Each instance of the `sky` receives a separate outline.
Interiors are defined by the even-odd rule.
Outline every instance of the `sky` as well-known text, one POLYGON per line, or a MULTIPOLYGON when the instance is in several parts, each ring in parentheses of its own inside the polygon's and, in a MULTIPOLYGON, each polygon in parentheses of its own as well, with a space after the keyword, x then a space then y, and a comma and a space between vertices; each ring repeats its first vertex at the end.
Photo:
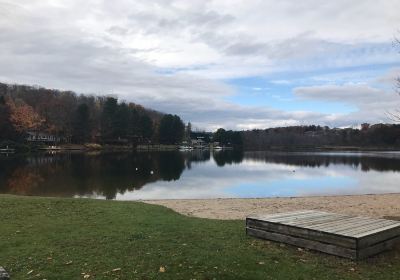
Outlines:
POLYGON ((167 113, 178 114, 186 122, 190 121, 197 129, 215 130, 220 127, 238 130, 281 126, 319 124, 334 127, 355 127, 363 123, 392 122, 387 114, 400 108, 400 96, 396 93, 395 80, 400 74, 400 47, 395 44, 395 38, 400 36, 400 0, 337 0, 333 1, 301 0, 245 0, 114 0, 0 0, 0 82, 27 84, 74 91, 85 94, 116 95, 119 99, 140 104, 167 113))

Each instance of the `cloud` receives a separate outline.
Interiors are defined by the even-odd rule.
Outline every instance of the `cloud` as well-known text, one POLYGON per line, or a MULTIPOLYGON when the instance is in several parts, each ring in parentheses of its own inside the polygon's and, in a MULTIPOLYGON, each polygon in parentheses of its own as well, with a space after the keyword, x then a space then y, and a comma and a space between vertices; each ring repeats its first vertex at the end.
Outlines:
MULTIPOLYGON (((43 86, 77 91, 81 93, 116 94, 123 99, 136 102, 161 111, 179 114, 199 127, 213 129, 222 126, 239 129, 310 123, 317 121, 321 123, 356 123, 364 115, 354 115, 346 122, 344 117, 301 110, 280 110, 267 106, 246 106, 226 100, 239 90, 225 83, 227 79, 260 76, 276 75, 275 83, 292 85, 292 81, 278 75, 286 71, 300 72, 374 64, 394 63, 398 59, 396 51, 391 49, 392 36, 397 27, 400 2, 395 0, 373 1, 336 1, 323 4, 315 0, 308 0, 300 2, 284 1, 198 0, 187 1, 181 0, 121 1, 91 0, 86 1, 38 0, 0 0, 0 81, 14 83, 38 84, 43 86)), ((381 89, 370 87, 346 86, 346 88, 299 88, 294 91, 297 98, 340 102, 345 98, 352 104, 358 99, 360 112, 371 108, 367 103, 372 102, 381 89), (340 92, 341 96, 334 95, 331 90, 340 92), (367 98, 359 92, 365 89, 367 98), (354 99, 345 97, 354 94, 354 99)), ((390 103, 387 92, 382 94, 385 98, 372 107, 377 112, 387 107, 385 102, 390 103)))
POLYGON ((295 96, 300 99, 334 102, 348 104, 356 107, 356 111, 348 114, 332 115, 330 120, 337 126, 349 126, 366 122, 374 123, 377 122, 391 122, 387 112, 393 112, 400 107, 400 98, 393 91, 369 86, 369 85, 346 84, 344 85, 328 85, 304 87, 299 87, 294 89, 295 96))
POLYGON ((386 74, 381 76, 376 79, 376 82, 379 83, 388 85, 392 87, 394 84, 400 77, 400 67, 396 67, 389 70, 386 74))
POLYGON ((381 102, 384 100, 389 101, 393 101, 393 96, 386 93, 385 91, 365 85, 348 84, 346 85, 324 85, 320 86, 300 87, 294 89, 294 94, 298 97, 304 99, 308 99, 326 101, 340 102, 352 104, 363 105, 369 104, 375 102, 381 102))

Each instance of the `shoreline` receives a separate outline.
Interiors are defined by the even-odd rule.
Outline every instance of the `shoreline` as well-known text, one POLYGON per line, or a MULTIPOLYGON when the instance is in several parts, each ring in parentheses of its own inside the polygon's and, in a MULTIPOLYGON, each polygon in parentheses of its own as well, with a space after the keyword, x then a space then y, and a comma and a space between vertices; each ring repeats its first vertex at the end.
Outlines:
POLYGON ((353 195, 318 196, 296 197, 258 198, 228 198, 206 199, 181 199, 159 200, 141 200, 145 203, 164 206, 184 215, 203 218, 227 220, 244 220, 247 215, 258 213, 272 214, 273 213, 303 210, 317 210, 351 215, 400 220, 400 193, 393 193, 389 194, 375 194, 353 195))
MULTIPOLYGON (((141 144, 134 147, 131 145, 119 145, 107 144, 103 145, 95 143, 81 144, 60 144, 57 149, 46 148, 46 144, 41 148, 37 146, 28 145, 24 143, 19 143, 17 146, 15 145, 10 146, 15 154, 25 154, 40 153, 50 151, 65 152, 63 153, 72 152, 79 152, 83 153, 94 152, 116 152, 137 151, 143 152, 150 151, 148 152, 157 151, 179 151, 179 145, 151 144, 141 144)), ((400 152, 400 147, 396 146, 387 147, 379 146, 289 146, 272 146, 267 149, 261 150, 248 148, 236 149, 245 152, 283 152, 287 153, 306 152, 400 152)))

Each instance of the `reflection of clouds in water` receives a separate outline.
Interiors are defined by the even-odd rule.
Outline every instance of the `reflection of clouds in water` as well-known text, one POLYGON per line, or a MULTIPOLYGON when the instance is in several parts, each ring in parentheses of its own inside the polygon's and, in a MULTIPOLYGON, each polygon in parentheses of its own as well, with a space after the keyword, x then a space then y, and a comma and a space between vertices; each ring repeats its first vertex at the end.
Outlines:
POLYGON ((226 165, 222 168, 216 168, 213 162, 193 166, 190 172, 184 172, 179 181, 171 182, 156 182, 146 185, 143 189, 117 196, 117 199, 162 199, 236 197, 256 197, 289 196, 330 195, 347 194, 392 193, 400 191, 400 186, 396 183, 400 178, 400 172, 380 172, 374 171, 362 172, 360 168, 349 165, 339 164, 324 166, 317 168, 270 163, 259 161, 244 160, 241 164, 226 165))
POLYGON ((0 193, 8 193, 28 195, 102 198, 113 199, 206 198, 226 197, 262 197, 352 194, 400 192, 397 182, 400 178, 400 158, 398 154, 386 153, 366 153, 365 157, 358 153, 287 153, 222 151, 211 155, 208 151, 197 151, 192 153, 167 152, 159 153, 106 153, 93 156, 82 154, 39 155, 26 158, 22 157, 0 160, 0 193))

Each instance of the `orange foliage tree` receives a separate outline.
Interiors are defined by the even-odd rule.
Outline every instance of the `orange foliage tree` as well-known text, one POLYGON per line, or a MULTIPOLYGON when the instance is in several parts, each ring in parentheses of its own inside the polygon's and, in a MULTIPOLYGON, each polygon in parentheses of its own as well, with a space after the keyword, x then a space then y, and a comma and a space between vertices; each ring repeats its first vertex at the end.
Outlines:
POLYGON ((7 100, 7 104, 10 109, 10 120, 14 127, 16 131, 21 132, 25 132, 29 130, 33 130, 38 128, 44 121, 39 114, 35 112, 33 108, 21 100, 14 101, 10 98, 7 100))

